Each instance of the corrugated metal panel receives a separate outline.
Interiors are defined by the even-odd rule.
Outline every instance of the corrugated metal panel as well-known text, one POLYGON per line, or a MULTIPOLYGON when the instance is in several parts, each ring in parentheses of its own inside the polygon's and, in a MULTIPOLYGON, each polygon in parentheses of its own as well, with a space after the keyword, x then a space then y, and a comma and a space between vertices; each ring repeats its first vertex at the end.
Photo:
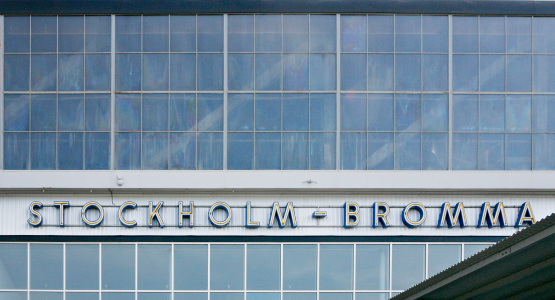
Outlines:
MULTIPOLYGON (((193 235, 291 236, 468 236, 509 236, 517 231, 514 227, 520 205, 525 202, 531 202, 537 221, 555 211, 555 201, 550 197, 488 197, 384 196, 243 196, 119 196, 114 198, 102 196, 82 196, 4 197, 0 198, 0 235, 193 235), (484 202, 489 202, 493 205, 503 201, 510 226, 503 228, 476 228, 481 207, 484 202), (445 201, 454 206, 457 202, 464 202, 469 227, 464 228, 436 228, 441 206, 445 201), (273 202, 278 202, 283 209, 288 202, 294 202, 298 228, 279 228, 276 221, 273 227, 267 228, 273 202), (421 202, 427 209, 427 218, 421 226, 414 228, 408 228, 402 224, 401 216, 403 208, 411 202, 421 202), (217 202, 226 202, 232 209, 232 218, 230 224, 223 228, 214 228, 208 220, 209 207, 217 202), (103 206, 105 215, 102 225, 96 228, 86 227, 81 218, 82 205, 92 201, 97 202, 103 206), (372 228, 372 206, 374 202, 387 202, 391 208, 388 220, 392 226, 388 228, 372 228), (361 223, 355 228, 343 228, 343 204, 348 201, 358 203, 361 208, 359 214, 361 223), (179 201, 183 201, 186 210, 190 201, 195 202, 195 226, 179 228, 177 214, 179 201), (147 227, 150 200, 156 205, 159 201, 164 201, 161 215, 166 227, 147 227), (26 221, 30 217, 29 204, 34 201, 41 201, 44 206, 40 211, 44 220, 43 225, 37 228, 30 226, 26 221), (136 220, 139 225, 133 228, 126 228, 120 225, 118 217, 119 206, 126 201, 135 201, 138 205, 137 209, 128 209, 125 213, 126 220, 136 220), (67 200, 72 206, 65 211, 65 228, 58 227, 59 210, 53 206, 54 201, 67 200), (245 207, 248 200, 252 205, 252 222, 260 222, 260 228, 245 228, 245 207), (312 218, 314 211, 326 211, 328 215, 322 219, 312 218)), ((217 210, 215 216, 219 221, 226 218, 224 211, 217 210)), ((93 221, 98 215, 96 210, 89 210, 88 216, 93 221)), ((418 219, 417 212, 411 212, 411 218, 418 219)))

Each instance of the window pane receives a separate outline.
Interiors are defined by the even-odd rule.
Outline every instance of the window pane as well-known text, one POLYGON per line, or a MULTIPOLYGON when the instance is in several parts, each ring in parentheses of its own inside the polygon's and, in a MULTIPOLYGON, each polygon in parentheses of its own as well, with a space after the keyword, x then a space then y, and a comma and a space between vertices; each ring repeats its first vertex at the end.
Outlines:
POLYGON ((320 293, 320 295, 319 299, 322 300, 352 300, 352 294, 350 293, 320 293))
POLYGON ((116 90, 121 91, 137 91, 141 90, 141 54, 116 54, 116 90))
POLYGON ((396 62, 395 67, 395 89, 398 91, 421 91, 421 55, 417 54, 397 54, 395 57, 396 62))
POLYGON ((460 262, 461 258, 461 245, 428 245, 428 277, 431 277, 452 266, 460 262))
POLYGON ((0 298, 7 300, 27 300, 27 292, 0 292, 0 298))
POLYGON ((555 18, 547 17, 533 17, 533 35, 534 33, 533 41, 534 45, 533 46, 535 53, 554 53, 555 45, 555 18))
POLYGON ((367 140, 366 133, 361 133, 355 132, 351 133, 345 132, 341 132, 341 170, 365 170, 367 166, 367 162, 366 158, 367 152, 367 140))
POLYGON ((57 290, 63 289, 63 245, 59 244, 30 244, 30 273, 31 277, 30 284, 30 289, 42 289, 46 290, 59 289, 57 290))
POLYGON ((532 151, 531 134, 506 134, 506 170, 531 170, 532 164, 532 151))
POLYGON ((453 97, 453 131, 478 131, 478 96, 474 95, 457 95, 453 97))
POLYGON ((29 95, 11 95, 7 94, 9 95, 4 95, 4 131, 29 131, 29 116, 30 104, 29 95))
POLYGON ((535 95, 533 99, 533 124, 534 132, 555 132, 555 97, 551 96, 543 95, 535 95))
POLYGON ((116 52, 141 52, 141 16, 116 16, 116 52))
POLYGON ((282 48, 282 37, 281 33, 282 27, 282 19, 281 15, 255 15, 255 52, 281 52, 282 48))
POLYGON ((453 170, 477 170, 478 166, 478 134, 453 134, 452 164, 453 170))
MULTIPOLYGON (((166 290, 170 289, 170 266, 172 250, 171 249, 171 245, 138 245, 138 289, 147 290, 166 290)), ((160 294, 161 296, 170 294, 160 294)), ((152 299, 162 299, 157 297, 152 299)))
POLYGON ((356 299, 359 300, 385 300, 389 299, 389 293, 356 293, 356 299))
POLYGON ((86 54, 85 57, 85 89, 88 91, 108 91, 112 89, 110 87, 111 83, 111 68, 110 55, 106 54, 86 54))
POLYGON ((525 95, 507 95, 506 118, 506 130, 509 132, 531 132, 531 96, 525 95))
POLYGON ((397 290, 404 290, 420 282, 425 279, 425 245, 392 245, 392 289, 397 290))
POLYGON ((532 53, 532 18, 528 17, 506 17, 507 31, 507 53, 532 53))
POLYGON ((368 52, 394 52, 394 16, 390 16, 368 15, 368 52))
MULTIPOLYGON (((0 278, 4 279, 0 283, 0 289, 27 289, 27 244, 0 244, 0 278)), ((17 299, 17 294, 13 294, 11 298, 7 295, 0 294, 0 298, 4 299, 4 295, 8 299, 17 299)))
POLYGON ((532 89, 532 55, 508 55, 507 58, 507 91, 512 92, 530 92, 532 89))
POLYGON ((144 170, 168 170, 168 134, 164 132, 163 133, 157 132, 142 133, 142 147, 143 163, 142 165, 144 170))
POLYGON ((453 32, 453 53, 478 53, 478 17, 472 17, 454 16, 452 20, 453 32))
POLYGON ((336 58, 335 54, 310 54, 310 89, 314 91, 321 91, 336 90, 336 58))
POLYGON ((58 33, 58 52, 83 52, 84 48, 84 16, 59 16, 57 21, 59 26, 58 33))
POLYGON ((28 169, 30 165, 29 156, 29 133, 4 133, 4 170, 24 170, 28 169))
POLYGON ((421 16, 395 16, 395 48, 396 52, 421 52, 421 16))
POLYGON ((335 169, 336 149, 336 133, 310 133, 310 170, 330 170, 335 169))
POLYGON ((208 297, 207 293, 174 293, 174 300, 206 300, 209 298, 208 297))
POLYGON ((170 51, 175 52, 195 52, 196 48, 196 16, 190 16, 170 15, 170 51))
POLYGON ((505 53, 505 17, 479 17, 480 29, 480 53, 505 53))
POLYGON ((254 90, 254 54, 228 54, 228 82, 229 90, 254 90))
POLYGON ((317 252, 317 245, 283 245, 283 289, 288 290, 316 290, 317 252))
POLYGON ((281 54, 256 54, 256 59, 255 66, 256 64, 255 74, 256 90, 281 90, 281 54))
POLYGON ((448 133, 422 133, 422 170, 448 170, 448 133))
POLYGON ((260 170, 277 170, 281 169, 281 133, 256 133, 255 138, 255 169, 260 170))
POLYGON ((31 95, 31 131, 56 131, 56 94, 48 94, 46 95, 31 95))
POLYGON ((143 44, 143 52, 167 52, 169 49, 169 16, 143 16, 143 36, 142 40, 143 44))
POLYGON ((138 295, 137 299, 140 300, 171 300, 171 293, 138 293, 138 295))
POLYGON ((310 94, 310 131, 335 131, 336 127, 336 120, 337 116, 336 111, 336 94, 310 94))
POLYGON ((555 75, 552 71, 555 67, 555 56, 541 55, 535 55, 533 65, 534 70, 533 79, 533 88, 535 92, 555 92, 555 75))
POLYGON ((58 91, 83 91, 83 84, 84 76, 83 78, 84 66, 84 55, 58 55, 58 60, 59 72, 58 76, 59 84, 58 91))
POLYGON ((309 30, 309 15, 283 15, 283 52, 308 52, 309 30))
POLYGON ((63 298, 63 293, 51 292, 31 292, 30 295, 30 299, 33 300, 62 300, 63 298))
POLYGON ((197 137, 197 170, 223 170, 223 137, 222 133, 208 133, 199 133, 197 137))
POLYGON ((254 15, 228 15, 228 52, 254 52, 254 15))
POLYGON ((175 170, 195 170, 195 157, 196 153, 195 138, 195 133, 170 133, 170 169, 175 170))
POLYGON ((212 16, 208 15, 201 16, 197 16, 197 38, 198 52, 223 52, 223 15, 216 15, 212 16))
POLYGON ((139 131, 141 127, 141 98, 140 94, 121 94, 116 96, 115 111, 116 131, 139 131))
MULTIPOLYGON (((210 287, 214 290, 243 290, 244 268, 244 245, 210 245, 210 287)), ((217 295, 218 294, 213 294, 210 296, 217 295)))
POLYGON ((196 89, 196 54, 170 54, 170 62, 171 60, 170 69, 170 90, 175 91, 188 91, 196 89))
POLYGON ((392 91, 394 88, 393 84, 394 80, 394 54, 368 54, 368 90, 373 91, 392 91))
MULTIPOLYGON (((319 270, 320 274, 319 278, 320 282, 319 288, 322 290, 349 290, 353 288, 353 245, 320 245, 320 268, 319 270)), ((323 298, 321 294, 319 298, 323 298)), ((329 298, 332 299, 339 299, 337 298, 329 298)))
POLYGON ((310 52, 336 52, 336 15, 310 15, 310 52))
POLYGON ((31 133, 31 169, 36 170, 52 170, 56 169, 56 133, 31 133))
POLYGON ((247 295, 246 299, 249 300, 279 300, 282 298, 281 297, 280 293, 247 293, 247 295))
POLYGON ((30 56, 28 55, 4 55, 4 85, 6 91, 28 91, 29 89, 30 56))
MULTIPOLYGON (((179 290, 207 290, 208 266, 208 245, 174 245, 174 289, 179 290)), ((183 295, 198 295, 199 298, 203 295, 206 300, 206 294, 202 294, 180 294, 183 295)), ((196 298, 191 298, 192 300, 196 298)))
POLYGON ((283 300, 315 300, 318 298, 317 297, 316 293, 283 293, 283 300))
POLYGON ((104 170, 109 169, 111 140, 110 133, 85 133, 85 170, 104 170))
POLYGON ((366 52, 367 43, 366 38, 367 38, 366 29, 366 21, 367 17, 364 15, 357 16, 341 15, 341 47, 343 52, 366 52))
POLYGON ((420 131, 422 126, 421 123, 421 102, 420 95, 408 94, 395 94, 395 130, 400 131, 420 131))
POLYGON ((65 300, 98 300, 99 298, 99 294, 97 293, 66 293, 65 298, 65 300))
POLYGON ((85 130, 90 131, 106 131, 110 130, 110 118, 111 120, 110 111, 110 95, 106 94, 87 94, 85 102, 85 130))
POLYGON ((341 130, 344 131, 365 131, 366 129, 366 94, 341 94, 341 130))
POLYGON ((203 91, 215 91, 223 89, 223 54, 199 54, 197 57, 197 67, 198 71, 197 78, 198 78, 197 89, 203 91))
POLYGON ((107 293, 103 292, 102 295, 102 300, 135 300, 135 293, 107 293))
POLYGON ((57 55, 31 55, 31 91, 56 91, 57 63, 57 55))
POLYGON ((211 293, 210 295, 210 299, 213 300, 243 300, 244 298, 244 294, 242 293, 211 293))
POLYGON ((366 84, 367 82, 366 77, 367 71, 366 69, 367 65, 366 63, 367 59, 366 54, 344 54, 341 58, 341 90, 357 91, 361 91, 366 90, 366 84))
POLYGON ((422 126, 424 131, 448 131, 449 124, 448 120, 449 116, 448 107, 448 95, 439 95, 425 94, 423 97, 423 122, 422 126))
POLYGON ((308 149, 309 144, 308 133, 283 133, 282 158, 283 162, 282 166, 284 170, 307 170, 309 162, 308 149))
POLYGON ((59 94, 58 97, 58 131, 82 131, 84 128, 84 94, 59 94))
POLYGON ((490 92, 505 91, 505 64, 506 64, 504 55, 480 55, 480 90, 483 91, 490 92))
MULTIPOLYGON (((280 245, 247 245, 247 290, 276 290, 280 289, 280 277, 281 255, 280 245)), ((247 298, 254 298, 258 299, 260 297, 255 297, 247 296, 247 298)), ((275 295, 273 294, 260 294, 263 295, 275 295)), ((277 294, 279 300, 279 294, 277 294)))
POLYGON ((141 169, 141 137, 140 133, 116 133, 115 138, 115 169, 122 170, 137 170, 141 169))
POLYGON ((423 55, 423 64, 422 68, 423 84, 423 90, 428 91, 448 91, 448 55, 423 55))
POLYGON ((283 127, 282 127, 284 131, 308 131, 309 115, 309 103, 308 94, 283 94, 282 104, 283 108, 283 127))
POLYGON ((281 94, 255 94, 255 125, 257 131, 279 131, 281 128, 281 94))
POLYGON ((491 244, 465 244, 464 247, 464 259, 466 259, 491 246, 491 244))
POLYGON ((73 132, 69 133, 58 133, 58 170, 83 170, 83 133, 79 132, 78 133, 73 132))
POLYGON ((85 52, 110 52, 111 46, 111 16, 85 16, 85 52))
POLYGON ((395 170, 420 170, 421 168, 420 160, 421 156, 421 148, 420 133, 395 133, 395 170))
MULTIPOLYGON (((98 290, 99 286, 99 245, 92 244, 92 245, 67 244, 65 258, 66 256, 65 268, 66 266, 66 289, 71 290, 98 290)), ((95 295, 98 300, 98 294, 90 293, 90 295, 95 295)), ((76 296, 80 294, 70 294, 76 296)), ((79 299, 75 297, 74 299, 79 299)))
POLYGON ((143 54, 143 65, 142 69, 143 75, 143 90, 148 91, 164 91, 169 89, 169 77, 169 54, 143 54))
POLYGON ((4 40, 5 46, 4 53, 26 53, 30 52, 30 18, 27 16, 18 17, 14 16, 9 17, 7 15, 4 20, 4 40))
POLYGON ((479 156, 479 170, 505 170, 505 138, 504 134, 480 134, 480 142, 479 147, 480 151, 479 156))
POLYGON ((394 170, 394 137, 393 133, 368 133, 368 170, 394 170))
POLYGON ((102 290, 126 290, 135 289, 135 245, 118 245, 102 244, 102 290))
POLYGON ((223 131, 223 94, 199 94, 197 102, 197 122, 199 131, 223 131))
MULTIPOLYGON (((389 245, 356 245, 357 249, 356 288, 358 290, 385 290, 389 289, 389 245)), ((357 298, 360 296, 357 293, 357 298)))
POLYGON ((170 94, 170 131, 191 131, 195 130, 195 114, 196 110, 195 99, 195 94, 170 94))
POLYGON ((33 16, 31 19, 31 52, 35 53, 44 52, 57 52, 57 16, 33 16))
POLYGON ((454 91, 478 91, 478 55, 453 55, 453 73, 452 78, 454 91))
POLYGON ((284 54, 283 57, 283 90, 308 90, 308 62, 309 58, 308 54, 284 54))
POLYGON ((394 117, 393 106, 394 108, 393 94, 368 94, 368 131, 393 131, 393 121, 394 117))
POLYGON ((228 131, 250 131, 254 130, 254 94, 228 94, 228 131))
POLYGON ((480 95, 480 131, 493 132, 503 132, 505 128, 505 95, 480 95))
POLYGON ((228 146, 227 150, 228 156, 228 161, 227 168, 230 170, 252 170, 254 167, 254 133, 228 133, 228 146))
POLYGON ((448 18, 447 16, 422 16, 422 44, 423 52, 435 52, 448 53, 448 33, 449 29, 448 18))
POLYGON ((142 101, 142 131, 168 131, 168 94, 144 94, 142 101))

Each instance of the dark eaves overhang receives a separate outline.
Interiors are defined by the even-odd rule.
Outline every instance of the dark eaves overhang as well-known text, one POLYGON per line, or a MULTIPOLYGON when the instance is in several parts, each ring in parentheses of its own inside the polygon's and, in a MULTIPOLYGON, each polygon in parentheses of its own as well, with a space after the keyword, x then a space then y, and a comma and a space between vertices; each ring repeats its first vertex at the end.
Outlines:
POLYGON ((555 1, 484 0, 0 0, 0 14, 146 14, 200 14, 223 13, 390 13, 413 14, 444 14, 519 15, 555 15, 555 1))
POLYGON ((533 225, 503 240, 491 247, 411 288, 392 298, 394 300, 430 299, 439 300, 453 300, 476 299, 493 300, 498 299, 511 300, 516 299, 520 300, 531 299, 537 300, 552 299, 555 294, 555 214, 552 215, 533 225))

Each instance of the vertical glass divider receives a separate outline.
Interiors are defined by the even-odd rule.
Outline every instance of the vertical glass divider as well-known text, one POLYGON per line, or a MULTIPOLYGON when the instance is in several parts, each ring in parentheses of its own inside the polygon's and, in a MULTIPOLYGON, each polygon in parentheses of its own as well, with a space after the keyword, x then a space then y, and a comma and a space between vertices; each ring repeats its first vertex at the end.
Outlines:
POLYGON ((0 120, 2 120, 0 123, 0 132, 2 136, 0 138, 0 167, 3 172, 4 168, 3 164, 4 150, 3 144, 4 136, 4 121, 3 123, 4 117, 4 71, 4 30, 4 16, 0 14, 0 65, 2 66, 2 70, 0 72, 0 111, 2 111, 2 116, 0 116, 0 120))
POLYGON ((340 148, 341 140, 341 79, 341 60, 340 51, 341 47, 340 30, 341 30, 340 23, 340 14, 337 14, 336 17, 336 138, 336 170, 341 170, 341 146, 340 148))
POLYGON ((223 54, 223 107, 223 166, 223 170, 227 170, 227 129, 228 125, 227 116, 228 115, 227 111, 228 89, 228 14, 224 14, 224 28, 223 39, 224 43, 223 48, 224 53, 223 54))
POLYGON ((449 22, 448 41, 449 52, 448 61, 448 87, 449 91, 448 100, 448 124, 449 128, 448 147, 448 170, 452 170, 452 161, 453 129, 453 88, 452 84, 453 72, 453 63, 452 65, 453 57, 453 47, 452 49, 453 41, 453 36, 452 15, 449 15, 448 18, 449 22))
POLYGON ((111 14, 111 75, 110 79, 111 81, 110 85, 111 97, 111 116, 110 120, 111 124, 110 129, 110 170, 115 170, 115 108, 115 85, 116 75, 115 64, 116 60, 115 55, 116 33, 116 16, 111 14))

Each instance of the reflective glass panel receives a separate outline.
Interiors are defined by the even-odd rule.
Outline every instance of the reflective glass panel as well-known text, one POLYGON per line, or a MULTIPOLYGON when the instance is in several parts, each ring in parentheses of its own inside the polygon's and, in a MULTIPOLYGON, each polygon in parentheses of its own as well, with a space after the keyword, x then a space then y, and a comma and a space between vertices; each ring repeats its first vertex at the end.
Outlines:
POLYGON ((58 290, 63 289, 63 244, 30 244, 30 289, 38 289, 49 290, 56 289, 58 290))
POLYGON ((27 300, 27 292, 0 292, 0 298, 7 300, 27 300))
POLYGON ((357 247, 356 290, 384 290, 389 289, 389 245, 357 245, 357 247))
MULTIPOLYGON (((319 270, 320 274, 319 278, 320 282, 319 287, 322 290, 349 290, 353 288, 353 245, 324 245, 320 245, 320 266, 319 270)), ((328 298, 331 299, 339 299, 337 298, 328 298)), ((319 297, 322 298, 322 293, 319 297)))
MULTIPOLYGON (((208 245, 174 245, 174 289, 179 290, 207 290, 208 266, 208 245)), ((191 294, 200 297, 204 295, 204 299, 206 299, 206 294, 191 294)), ((189 300, 195 299, 194 297, 189 300)))
POLYGON ((367 28, 366 22, 368 18, 364 15, 357 16, 341 15, 341 44, 342 52, 366 52, 367 42, 366 40, 367 36, 366 30, 367 28))
POLYGON ((465 244, 464 247, 464 259, 466 259, 491 246, 491 244, 465 244))
POLYGON ((4 53, 28 53, 30 49, 30 20, 29 16, 6 16, 4 19, 4 40, 5 44, 4 53))
POLYGON ((428 245, 428 277, 431 277, 448 268, 460 262, 461 258, 461 245, 428 245))
MULTIPOLYGON (((245 257, 244 253, 245 249, 244 245, 211 245, 210 254, 210 287, 214 290, 243 290, 244 286, 243 282, 244 278, 244 261, 245 257)), ((211 297, 213 297, 221 294, 212 294, 211 297)), ((217 298, 220 299, 228 299, 226 298, 217 298)), ((242 299, 243 294, 240 294, 242 299)))
POLYGON ((227 150, 228 160, 227 169, 232 170, 252 170, 254 167, 254 133, 238 133, 228 133, 227 138, 227 150))
POLYGON ((228 15, 228 52, 254 52, 254 15, 228 15))
POLYGON ((425 245, 392 245, 392 289, 397 290, 404 290, 416 284, 425 279, 425 245))
MULTIPOLYGON (((317 245, 283 245, 283 289, 288 290, 316 290, 317 252, 317 245)), ((298 299, 291 296, 291 299, 298 299)))
MULTIPOLYGON (((27 289, 27 244, 0 244, 0 279, 0 289, 27 289)), ((13 299, 17 299, 17 294, 13 294, 13 299)), ((9 295, 4 295, 9 299, 9 295)))
POLYGON ((102 246, 102 290, 126 290, 135 289, 135 245, 112 245, 106 244, 102 246))
MULTIPOLYGON (((281 245, 247 245, 247 290, 276 290, 280 289, 281 245)), ((247 298, 255 298, 259 300, 259 297, 247 296, 247 298)), ((261 294, 260 296, 267 295, 274 295, 274 294, 261 294)), ((251 296, 255 294, 247 294, 251 296)), ((261 299, 268 299, 266 298, 260 298, 261 299)), ((279 300, 279 294, 277 294, 279 300)))
MULTIPOLYGON (((145 290, 166 290, 170 289, 170 274, 171 266, 170 268, 172 250, 171 252, 171 245, 138 245, 138 289, 145 290)), ((170 294, 163 294, 160 296, 168 295, 170 294)), ((154 299, 163 299, 161 298, 151 298, 154 299)))
POLYGON ((283 300, 315 300, 318 298, 317 297, 316 293, 283 293, 283 300))

